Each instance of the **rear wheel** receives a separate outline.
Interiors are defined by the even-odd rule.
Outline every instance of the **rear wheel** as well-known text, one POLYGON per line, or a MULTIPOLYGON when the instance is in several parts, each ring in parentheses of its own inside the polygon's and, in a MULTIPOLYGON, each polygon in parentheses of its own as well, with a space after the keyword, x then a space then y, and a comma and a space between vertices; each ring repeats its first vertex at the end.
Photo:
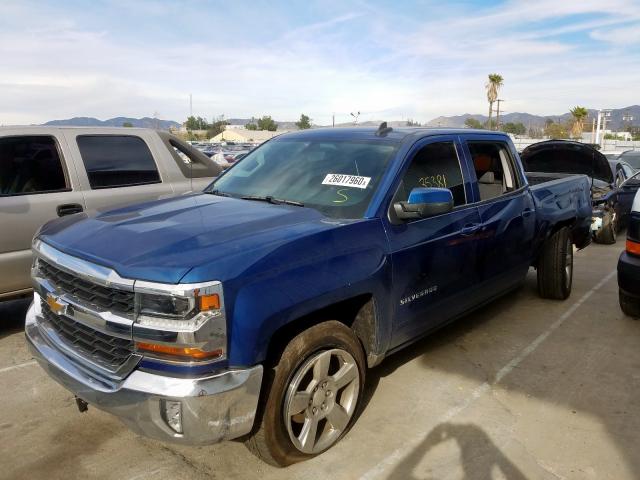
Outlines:
POLYGON ((266 462, 276 466, 285 466, 311 458, 329 449, 349 430, 361 403, 365 374, 365 357, 359 341, 351 329, 338 321, 327 321, 309 328, 291 340, 284 350, 276 367, 270 371, 263 388, 263 395, 256 429, 246 444, 251 451, 266 462))
POLYGON ((619 290, 619 301, 621 309, 624 314, 635 319, 640 319, 640 300, 630 296, 619 290))
POLYGON ((538 290, 541 297, 546 298, 563 300, 569 297, 572 287, 573 265, 573 247, 569 233, 569 229, 565 227, 559 230, 548 239, 543 246, 541 254, 538 262, 537 273, 537 278, 538 290))

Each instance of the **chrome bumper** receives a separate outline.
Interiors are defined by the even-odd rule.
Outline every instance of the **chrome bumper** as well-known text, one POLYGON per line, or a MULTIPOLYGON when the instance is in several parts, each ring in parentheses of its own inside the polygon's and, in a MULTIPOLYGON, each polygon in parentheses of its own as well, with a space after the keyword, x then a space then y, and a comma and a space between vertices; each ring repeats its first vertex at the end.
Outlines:
POLYGON ((248 369, 230 370, 206 377, 190 379, 169 377, 143 371, 135 370, 123 380, 119 381, 101 377, 66 356, 47 336, 38 326, 35 309, 33 303, 28 310, 25 325, 27 342, 34 357, 51 377, 75 395, 91 405, 115 415, 137 433, 160 440, 193 445, 204 445, 239 437, 250 432, 253 426, 262 378, 263 370, 261 364, 248 369), (169 427, 162 414, 163 400, 181 401, 182 407, 182 434, 177 433, 169 427))

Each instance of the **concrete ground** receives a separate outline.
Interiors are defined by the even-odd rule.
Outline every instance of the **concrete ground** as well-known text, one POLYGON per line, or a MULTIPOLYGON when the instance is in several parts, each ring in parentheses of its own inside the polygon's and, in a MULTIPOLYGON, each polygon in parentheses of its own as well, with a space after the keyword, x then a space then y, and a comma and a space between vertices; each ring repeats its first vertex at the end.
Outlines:
POLYGON ((215 478, 220 479, 461 479, 640 479, 640 322, 624 317, 619 308, 615 272, 617 257, 624 243, 621 238, 615 246, 593 245, 576 254, 573 295, 565 302, 538 299, 533 270, 523 288, 442 330, 390 358, 370 373, 366 408, 350 433, 333 449, 312 461, 277 470, 257 460, 239 443, 231 442, 209 447, 178 447, 142 438, 131 433, 114 418, 93 408, 80 415, 70 394, 47 377, 29 358, 20 325, 28 302, 22 301, 0 306, 0 477, 15 479, 70 479, 74 478, 139 479, 215 478))

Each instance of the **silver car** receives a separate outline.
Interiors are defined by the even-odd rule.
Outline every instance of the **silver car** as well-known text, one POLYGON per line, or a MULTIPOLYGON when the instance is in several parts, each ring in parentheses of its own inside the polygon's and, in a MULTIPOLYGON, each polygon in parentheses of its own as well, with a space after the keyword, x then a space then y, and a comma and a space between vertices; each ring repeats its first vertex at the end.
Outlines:
POLYGON ((148 129, 122 128, 43 127, 0 127, 0 300, 30 293, 31 240, 39 227, 51 219, 80 212, 101 210, 123 205, 202 190, 222 169, 205 155, 168 133, 148 129))

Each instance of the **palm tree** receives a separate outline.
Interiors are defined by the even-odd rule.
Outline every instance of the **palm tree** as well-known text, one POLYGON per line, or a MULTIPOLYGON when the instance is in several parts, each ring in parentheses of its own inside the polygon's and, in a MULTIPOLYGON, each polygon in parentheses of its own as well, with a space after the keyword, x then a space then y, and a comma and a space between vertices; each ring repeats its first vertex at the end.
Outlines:
POLYGON ((588 114, 588 110, 584 107, 577 106, 570 110, 570 112, 573 118, 573 129, 572 127, 574 137, 581 137, 582 133, 583 133, 584 121, 588 114))
POLYGON ((488 75, 488 82, 485 87, 487 91, 487 97, 489 104, 489 111, 488 128, 492 130, 492 117, 493 105, 497 99, 499 90, 503 85, 503 77, 499 74, 494 73, 488 75))

